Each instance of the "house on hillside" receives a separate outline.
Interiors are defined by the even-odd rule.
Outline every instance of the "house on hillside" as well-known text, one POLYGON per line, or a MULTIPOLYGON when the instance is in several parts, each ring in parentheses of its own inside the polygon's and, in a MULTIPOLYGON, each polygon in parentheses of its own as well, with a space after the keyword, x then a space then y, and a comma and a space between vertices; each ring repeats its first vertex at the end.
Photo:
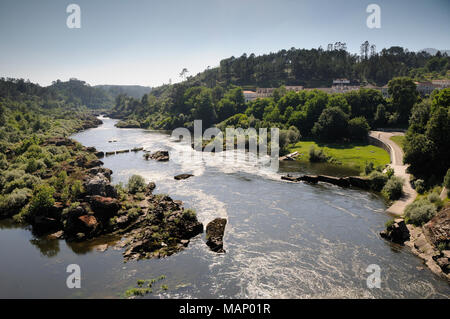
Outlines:
POLYGON ((426 81, 428 82, 415 82, 416 86, 417 86, 417 90, 421 96, 424 96, 429 95, 436 89, 441 89, 441 87, 432 83, 433 82, 426 81))
POLYGON ((276 88, 257 88, 256 95, 257 98, 265 98, 270 97, 272 96, 275 89, 276 88))
POLYGON ((257 93, 253 91, 250 91, 244 90, 243 93, 245 100, 246 103, 254 100, 257 98, 257 93))

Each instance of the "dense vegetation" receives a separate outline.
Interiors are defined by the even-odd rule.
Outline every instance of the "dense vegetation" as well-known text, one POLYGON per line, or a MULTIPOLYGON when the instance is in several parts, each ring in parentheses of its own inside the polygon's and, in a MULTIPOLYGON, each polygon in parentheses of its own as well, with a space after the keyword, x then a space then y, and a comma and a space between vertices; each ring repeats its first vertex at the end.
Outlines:
POLYGON ((98 121, 88 111, 86 107, 79 104, 80 99, 77 95, 67 96, 65 90, 59 90, 54 87, 43 88, 37 85, 21 80, 10 80, 0 79, 0 216, 17 215, 18 220, 35 213, 40 209, 45 209, 54 204, 54 194, 65 200, 74 199, 78 196, 82 188, 80 180, 74 175, 69 179, 63 167, 67 163, 74 160, 77 156, 84 155, 91 160, 96 159, 95 155, 84 152, 81 145, 75 144, 70 148, 45 142, 56 137, 62 137, 84 128, 97 125, 98 121))
POLYGON ((404 143, 405 158, 405 162, 410 164, 410 170, 416 177, 420 177, 426 181, 429 187, 437 183, 441 183, 449 167, 450 163, 450 89, 445 89, 440 91, 434 91, 430 98, 416 104, 413 109, 409 122, 409 126, 404 143))

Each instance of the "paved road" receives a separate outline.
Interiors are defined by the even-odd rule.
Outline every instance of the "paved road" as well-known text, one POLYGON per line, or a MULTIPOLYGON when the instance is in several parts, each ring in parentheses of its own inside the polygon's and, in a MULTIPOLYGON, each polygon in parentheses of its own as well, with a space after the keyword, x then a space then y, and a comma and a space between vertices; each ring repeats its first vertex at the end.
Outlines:
POLYGON ((394 204, 385 211, 391 214, 397 216, 403 215, 404 210, 407 205, 414 201, 417 195, 416 191, 412 188, 409 181, 411 176, 406 172, 408 165, 403 165, 403 152, 401 148, 394 142, 389 138, 397 135, 404 135, 404 132, 391 132, 375 131, 371 131, 370 136, 379 140, 390 147, 391 151, 390 154, 391 158, 391 162, 390 166, 394 169, 395 175, 400 177, 404 179, 403 191, 404 195, 398 200, 393 203, 394 204))

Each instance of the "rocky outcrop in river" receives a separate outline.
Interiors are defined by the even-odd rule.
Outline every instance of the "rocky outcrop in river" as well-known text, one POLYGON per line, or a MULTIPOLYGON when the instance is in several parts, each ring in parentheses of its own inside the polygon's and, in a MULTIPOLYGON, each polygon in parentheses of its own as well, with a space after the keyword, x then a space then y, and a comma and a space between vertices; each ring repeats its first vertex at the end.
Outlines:
POLYGON ((227 219, 221 218, 217 218, 207 224, 206 230, 206 234, 207 244, 212 251, 219 253, 224 253, 225 251, 223 248, 223 238, 225 230, 225 227, 227 223, 227 219))
POLYGON ((393 224, 388 226, 386 230, 379 233, 382 237, 395 243, 404 244, 409 247, 414 254, 421 258, 429 269, 436 274, 450 281, 450 206, 440 212, 427 223, 420 228, 410 224, 405 224, 404 219, 396 219, 393 224))

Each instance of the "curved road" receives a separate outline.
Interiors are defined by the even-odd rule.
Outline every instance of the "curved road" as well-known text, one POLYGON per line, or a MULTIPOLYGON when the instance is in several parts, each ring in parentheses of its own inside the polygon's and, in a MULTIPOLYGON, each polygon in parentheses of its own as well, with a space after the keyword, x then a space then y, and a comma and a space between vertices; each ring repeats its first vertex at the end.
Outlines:
POLYGON ((407 205, 414 201, 417 195, 416 191, 412 188, 409 181, 411 176, 406 172, 408 165, 403 165, 403 152, 401 148, 394 142, 389 138, 397 135, 404 135, 404 132, 391 132, 375 131, 371 131, 370 136, 374 138, 379 140, 385 144, 389 146, 390 150, 391 163, 390 165, 394 170, 396 176, 403 178, 404 182, 403 189, 403 196, 398 200, 393 203, 394 204, 385 211, 391 214, 397 216, 403 215, 404 210, 407 205))

